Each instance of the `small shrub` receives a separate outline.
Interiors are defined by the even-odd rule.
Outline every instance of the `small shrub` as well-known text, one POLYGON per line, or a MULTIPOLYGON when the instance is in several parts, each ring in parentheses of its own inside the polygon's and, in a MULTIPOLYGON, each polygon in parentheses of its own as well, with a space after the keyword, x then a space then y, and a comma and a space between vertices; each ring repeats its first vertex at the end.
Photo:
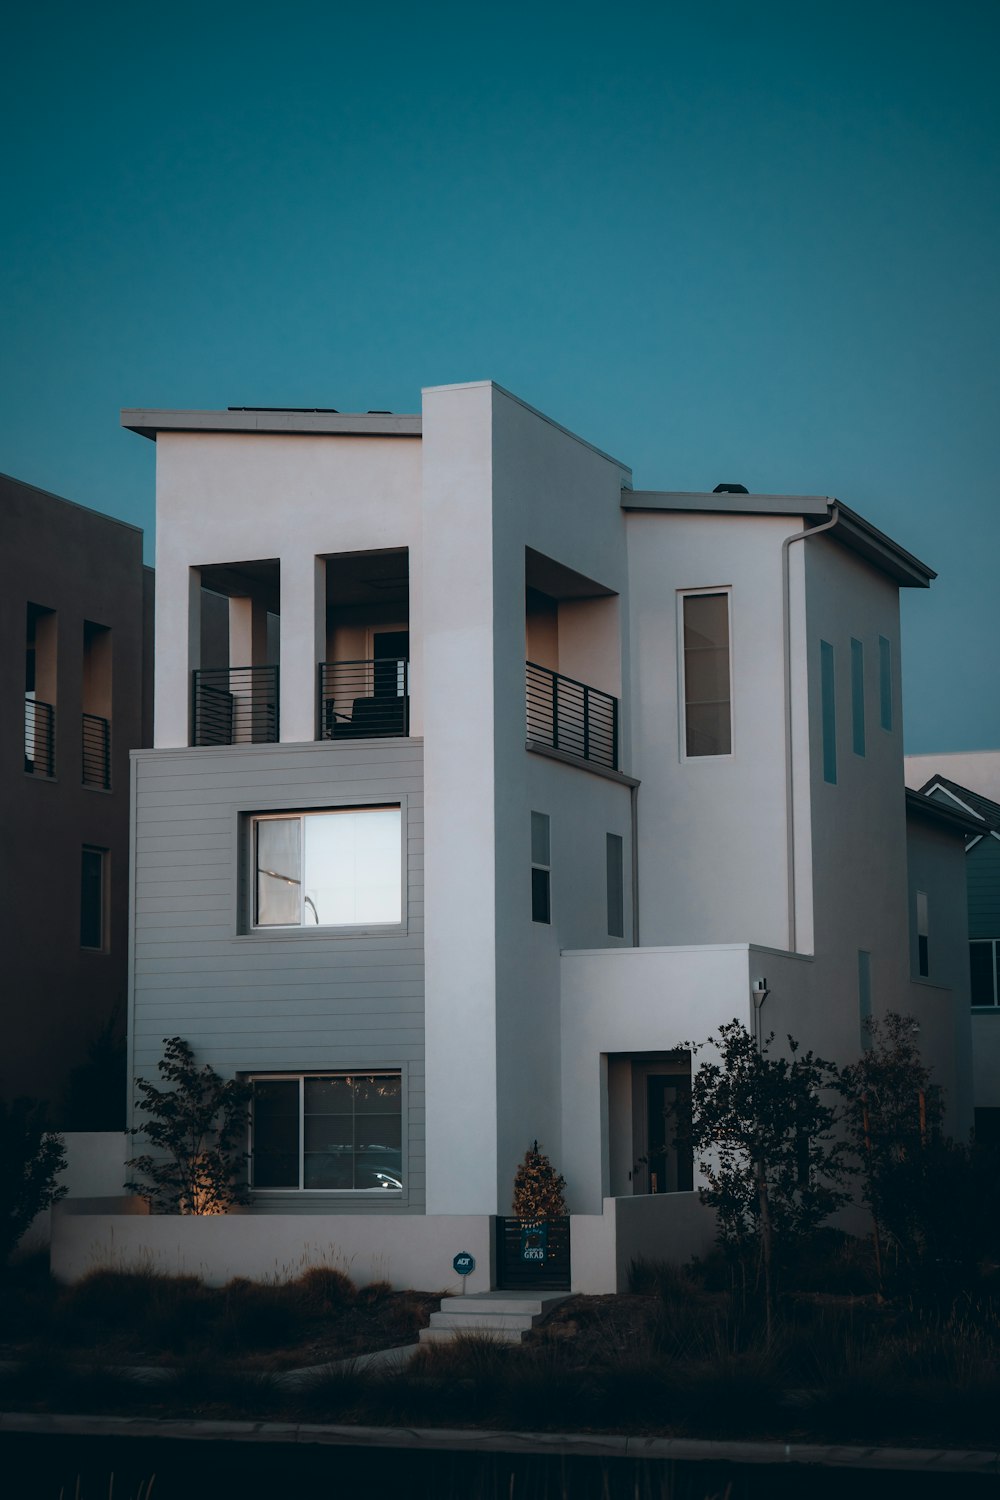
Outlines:
POLYGON ((373 1309, 380 1307, 394 1293, 391 1284, 385 1281, 375 1281, 364 1285, 357 1289, 356 1298, 358 1306, 373 1309))
POLYGON ((350 1277, 342 1271, 331 1267, 318 1266, 306 1270, 290 1285, 304 1313, 309 1316, 324 1317, 350 1306, 358 1299, 358 1292, 350 1277))
POLYGON ((63 1137, 47 1130, 45 1105, 26 1097, 19 1097, 9 1104, 0 1098, 0 1266, 5 1265, 19 1240, 37 1215, 66 1194, 66 1186, 56 1186, 56 1178, 67 1167, 63 1137))

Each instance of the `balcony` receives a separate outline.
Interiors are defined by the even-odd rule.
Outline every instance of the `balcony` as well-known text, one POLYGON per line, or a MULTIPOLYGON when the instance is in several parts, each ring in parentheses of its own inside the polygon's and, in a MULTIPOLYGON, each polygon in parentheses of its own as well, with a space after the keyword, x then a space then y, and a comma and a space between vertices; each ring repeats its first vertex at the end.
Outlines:
POLYGON ((196 746, 215 746, 248 743, 273 743, 278 741, 278 668, 274 666, 254 666, 250 667, 201 669, 193 671, 193 728, 192 743, 196 746))
POLYGON ((388 657, 375 659, 322 663, 319 668, 319 739, 324 740, 381 737, 405 737, 409 732, 408 662, 405 658, 388 657))
POLYGON ((526 662, 526 681, 527 736, 529 740, 607 769, 618 770, 618 699, 593 687, 531 662, 526 662))
POLYGON ((54 744, 55 710, 53 705, 36 699, 30 692, 25 699, 24 769, 27 773, 50 778, 54 776, 54 744))
POLYGON ((88 713, 82 713, 82 779, 84 785, 110 790, 110 724, 108 719, 88 713))

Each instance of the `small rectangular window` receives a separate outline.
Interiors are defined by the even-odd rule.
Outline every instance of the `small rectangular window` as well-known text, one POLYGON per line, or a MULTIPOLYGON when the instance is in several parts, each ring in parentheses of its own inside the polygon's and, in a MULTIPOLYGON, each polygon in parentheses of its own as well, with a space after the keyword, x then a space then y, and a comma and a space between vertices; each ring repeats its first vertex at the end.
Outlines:
POLYGON ((973 1007, 996 1007, 1000 1001, 998 994, 998 951, 1000 940, 974 940, 970 942, 970 981, 971 1003, 973 1007))
POLYGON ((868 1026, 872 1013, 871 980, 871 952, 863 950, 858 950, 858 986, 860 1037, 862 1050, 871 1049, 872 1040, 868 1026))
POLYGON ((531 816, 531 893, 532 921, 549 925, 551 921, 550 880, 550 821, 548 815, 532 811, 531 816))
POLYGON ((624 888, 623 865, 623 840, 621 836, 609 833, 606 837, 607 923, 608 936, 624 937, 624 888))
POLYGON ((81 861, 80 938, 80 948, 101 951, 105 948, 105 869, 106 851, 90 847, 83 847, 81 861))
POLYGON ((690 758, 730 754, 732 747, 729 603, 728 592, 683 595, 683 661, 685 721, 685 755, 690 758))
POLYGON ((891 645, 889 639, 879 635, 879 684, 880 706, 880 723, 883 730, 891 731, 893 727, 893 705, 891 645))
POLYGON ((821 640, 820 645, 821 669, 821 699, 823 770, 824 781, 835 785, 837 781, 836 712, 834 647, 829 643, 821 640))
POLYGON ((263 1077, 252 1079, 251 1150, 251 1182, 255 1189, 401 1192, 403 1185, 402 1152, 402 1076, 396 1071, 370 1074, 329 1074, 263 1077))
POLYGON ((852 741, 854 753, 864 757, 866 749, 864 681, 864 654, 862 641, 851 638, 851 683, 852 705, 852 741))
POLYGON ((253 818, 254 894, 253 924, 257 927, 307 927, 374 926, 402 922, 401 808, 394 806, 333 809, 299 814, 263 815, 253 818))
POLYGON ((929 977, 929 930, 928 901, 927 894, 922 891, 916 891, 917 933, 918 961, 918 973, 920 977, 929 977))

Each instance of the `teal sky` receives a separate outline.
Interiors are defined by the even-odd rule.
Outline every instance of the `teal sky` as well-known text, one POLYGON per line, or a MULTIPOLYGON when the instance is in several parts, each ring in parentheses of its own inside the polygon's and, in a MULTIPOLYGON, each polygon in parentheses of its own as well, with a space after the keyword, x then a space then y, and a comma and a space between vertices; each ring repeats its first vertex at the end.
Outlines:
POLYGON ((995 3, 677 3, 339 4, 180 3, 151 9, 104 0, 91 8, 58 1, 8 12, 0 119, 6 150, 0 306, 0 470, 153 530, 153 445, 119 429, 120 406, 306 405, 417 410, 421 385, 491 377, 633 466, 637 487, 704 489, 734 479, 755 490, 836 494, 940 572, 937 584, 903 596, 906 747, 912 751, 1000 747, 1000 597, 994 583, 999 527, 1000 6, 995 3))

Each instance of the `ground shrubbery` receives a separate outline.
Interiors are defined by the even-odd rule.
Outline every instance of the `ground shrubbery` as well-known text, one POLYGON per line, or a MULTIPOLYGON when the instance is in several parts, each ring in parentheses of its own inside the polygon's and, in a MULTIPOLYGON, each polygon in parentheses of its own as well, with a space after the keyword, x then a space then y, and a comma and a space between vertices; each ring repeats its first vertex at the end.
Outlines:
POLYGON ((73 1288, 44 1288, 39 1272, 19 1271, 38 1335, 0 1379, 0 1405, 30 1409, 418 1426, 459 1425, 550 1431, 604 1430, 724 1438, 994 1446, 1000 1398, 1000 1301, 987 1278, 952 1298, 879 1300, 870 1244, 828 1230, 813 1237, 788 1272, 771 1335, 761 1301, 720 1251, 689 1268, 636 1264, 630 1294, 568 1298, 522 1347, 475 1337, 419 1348, 408 1363, 381 1369, 333 1361, 357 1351, 412 1341, 437 1299, 419 1293, 394 1293, 384 1283, 358 1288, 335 1268, 315 1268, 282 1285, 235 1280, 222 1289, 209 1289, 194 1278, 97 1271, 73 1288), (151 1365, 169 1358, 170 1370, 154 1380, 127 1375, 125 1364, 151 1365), (306 1379, 286 1380, 279 1371, 304 1364, 319 1367, 306 1379))

